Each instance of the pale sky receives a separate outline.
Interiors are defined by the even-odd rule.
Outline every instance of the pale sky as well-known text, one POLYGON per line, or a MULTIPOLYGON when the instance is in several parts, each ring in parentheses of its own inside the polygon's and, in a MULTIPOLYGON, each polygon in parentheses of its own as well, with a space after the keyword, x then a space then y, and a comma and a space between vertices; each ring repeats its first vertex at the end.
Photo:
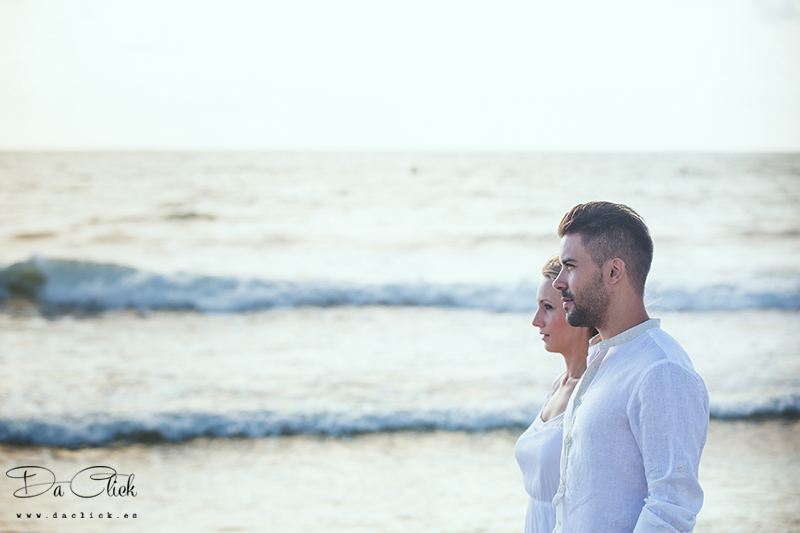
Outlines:
POLYGON ((0 0, 0 150, 115 149, 657 151, 800 151, 800 0, 451 0, 280 0, 0 0))

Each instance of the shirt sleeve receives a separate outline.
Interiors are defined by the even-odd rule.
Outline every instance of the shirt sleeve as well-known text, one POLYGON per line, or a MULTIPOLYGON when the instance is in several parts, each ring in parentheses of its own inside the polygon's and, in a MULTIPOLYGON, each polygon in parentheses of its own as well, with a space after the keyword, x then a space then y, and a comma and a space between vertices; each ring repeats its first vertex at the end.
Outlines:
POLYGON ((703 504, 703 492, 698 482, 699 462, 707 436, 709 417, 709 402, 706 388, 702 380, 692 371, 676 363, 667 361, 658 363, 647 371, 637 385, 628 405, 628 413, 631 429, 642 456, 647 484, 647 496, 633 533, 690 532, 694 529, 696 516, 703 504))

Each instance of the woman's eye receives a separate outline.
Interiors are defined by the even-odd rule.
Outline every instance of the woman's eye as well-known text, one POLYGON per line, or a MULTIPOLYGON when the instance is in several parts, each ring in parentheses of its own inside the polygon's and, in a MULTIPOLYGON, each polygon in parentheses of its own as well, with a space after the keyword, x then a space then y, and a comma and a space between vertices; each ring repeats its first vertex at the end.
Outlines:
POLYGON ((554 308, 551 305, 547 304, 545 304, 544 307, 545 310, 550 310, 554 308))

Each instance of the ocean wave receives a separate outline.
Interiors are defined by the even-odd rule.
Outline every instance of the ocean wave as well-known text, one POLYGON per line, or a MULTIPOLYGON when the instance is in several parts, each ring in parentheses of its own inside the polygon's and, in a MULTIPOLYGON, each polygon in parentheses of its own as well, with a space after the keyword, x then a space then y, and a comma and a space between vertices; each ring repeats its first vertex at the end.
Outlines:
MULTIPOLYGON (((0 443, 73 448, 106 446, 113 444, 174 442, 179 443, 198 438, 256 438, 293 435, 318 435, 338 437, 361 434, 406 431, 447 431, 482 432, 500 429, 521 429, 530 424, 538 408, 533 406, 475 410, 458 409, 408 410, 365 410, 286 413, 266 411, 231 413, 227 414, 194 412, 145 414, 124 417, 101 414, 53 419, 19 418, 0 418, 0 443)), ((774 399, 756 406, 711 406, 711 418, 725 420, 800 419, 800 396, 793 395, 786 398, 774 399)))
POLYGON ((0 443, 24 445, 37 445, 74 448, 86 446, 94 447, 118 443, 134 443, 182 442, 202 437, 225 438, 253 438, 302 434, 336 436, 401 431, 421 431, 434 430, 478 432, 529 424, 537 410, 520 408, 500 411, 469 412, 459 409, 390 411, 382 412, 378 411, 281 413, 269 411, 222 414, 187 412, 183 413, 163 413, 122 418, 103 414, 95 414, 80 418, 66 418, 55 420, 0 418, 0 443))
MULTIPOLYGON (((0 270, 0 298, 22 297, 47 305, 89 310, 134 309, 148 310, 165 309, 188 309, 204 312, 237 312, 309 306, 417 306, 478 309, 502 312, 529 312, 535 309, 537 284, 529 281, 506 285, 458 283, 448 284, 426 282, 373 284, 318 282, 301 282, 193 275, 184 273, 158 274, 120 265, 35 257, 0 270)), ((755 308, 800 310, 800 279, 786 279, 777 290, 754 286, 718 284, 689 289, 649 284, 645 300, 657 308, 681 311, 735 310, 755 308)))
POLYGON ((788 419, 800 419, 800 395, 793 394, 783 397, 765 399, 759 402, 711 406, 711 418, 722 420, 729 420, 752 419, 752 420, 781 418, 788 419))

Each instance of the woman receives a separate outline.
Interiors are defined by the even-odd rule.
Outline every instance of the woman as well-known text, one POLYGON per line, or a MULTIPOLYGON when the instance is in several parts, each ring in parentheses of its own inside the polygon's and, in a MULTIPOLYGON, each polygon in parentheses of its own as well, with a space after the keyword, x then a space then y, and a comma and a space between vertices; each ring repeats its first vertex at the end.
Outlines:
POLYGON ((551 533, 555 525, 555 510, 552 505, 552 500, 558 488, 559 478, 561 447, 563 436, 563 415, 568 401, 578 381, 586 369, 586 360, 590 338, 597 333, 593 328, 576 328, 567 324, 565 311, 562 305, 561 294, 551 286, 562 268, 557 258, 553 257, 542 268, 543 279, 540 284, 537 295, 538 309, 532 321, 533 326, 538 327, 547 351, 563 354, 567 370, 557 378, 542 408, 533 423, 518 440, 515 449, 515 455, 522 471, 525 488, 530 497, 526 517, 525 533, 551 533))

